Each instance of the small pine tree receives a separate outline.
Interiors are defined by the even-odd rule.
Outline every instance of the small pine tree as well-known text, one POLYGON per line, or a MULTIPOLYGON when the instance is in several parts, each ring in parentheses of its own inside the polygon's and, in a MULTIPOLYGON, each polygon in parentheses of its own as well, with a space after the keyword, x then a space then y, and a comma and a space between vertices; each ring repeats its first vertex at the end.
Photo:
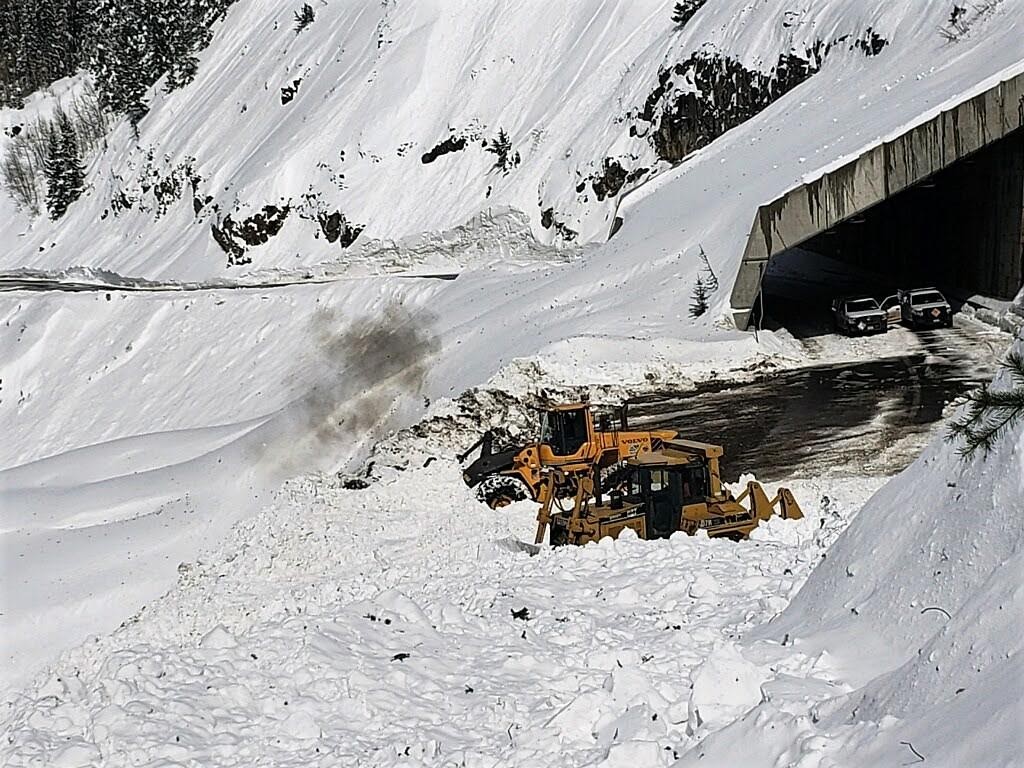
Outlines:
POLYGON ((708 291, 712 293, 718 290, 719 286, 719 282, 717 277, 712 268, 706 253, 701 244, 700 248, 699 257, 702 263, 702 269, 707 273, 706 286, 708 291))
POLYGON ((692 302, 689 312, 692 318, 696 318, 705 314, 709 308, 709 291, 707 285, 699 274, 691 296, 692 302))
POLYGON ((298 35, 315 20, 315 13, 313 9, 308 3, 304 3, 302 9, 294 14, 295 22, 295 31, 298 35))
POLYGON ((132 127, 135 138, 139 139, 139 124, 148 112, 149 106, 145 99, 145 89, 141 90, 136 90, 131 93, 125 107, 125 112, 132 127))
POLYGON ((46 143, 46 156, 44 166, 44 172, 47 187, 46 200, 48 214, 52 220, 57 220, 63 215, 67 208, 67 195, 64 187, 63 160, 61 153, 61 137, 58 129, 54 128, 48 132, 46 143))
POLYGON ((674 5, 672 20, 675 24, 677 29, 681 29, 705 4, 707 0, 682 0, 674 5))
POLYGON ((986 384, 976 391, 969 394, 966 414, 951 424, 947 436, 948 440, 962 442, 959 452, 965 458, 971 457, 979 450, 986 456, 1001 436, 1019 420, 1024 418, 1024 355, 1017 351, 1009 354, 1002 366, 1009 372, 1012 384, 1010 388, 994 391, 986 384))
POLYGON ((512 146, 510 138, 505 130, 502 127, 499 132, 498 136, 493 139, 485 147, 488 152, 495 154, 497 158, 491 170, 500 170, 506 174, 520 163, 520 156, 518 152, 512 153, 512 146))
POLYGON ((80 197, 84 187, 85 170, 83 165, 76 132, 68 115, 61 110, 58 115, 58 125, 60 133, 60 150, 64 162, 63 175, 63 187, 66 201, 65 209, 80 197))
POLYGON ((53 221, 62 217, 71 203, 79 198, 84 186, 84 172, 73 125, 67 115, 59 109, 48 133, 44 169, 47 185, 47 194, 46 198, 48 214, 53 221))

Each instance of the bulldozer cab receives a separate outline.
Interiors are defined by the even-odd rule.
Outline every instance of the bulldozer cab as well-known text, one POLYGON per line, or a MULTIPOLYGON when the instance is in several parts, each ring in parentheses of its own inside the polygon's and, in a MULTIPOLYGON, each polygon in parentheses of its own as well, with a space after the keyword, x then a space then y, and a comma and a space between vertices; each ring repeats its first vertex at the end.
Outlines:
POLYGON ((549 445, 554 456, 574 456, 591 440, 592 424, 589 407, 585 404, 578 404, 553 408, 543 412, 541 418, 540 443, 549 445))
MULTIPOLYGON (((666 460, 664 456, 656 456, 661 462, 645 461, 648 455, 630 461, 631 470, 627 498, 638 499, 646 513, 651 532, 654 536, 666 536, 680 529, 682 509, 685 505, 704 502, 709 495, 710 476, 707 458, 695 455, 666 460)), ((616 504, 616 495, 612 496, 612 506, 616 504)))

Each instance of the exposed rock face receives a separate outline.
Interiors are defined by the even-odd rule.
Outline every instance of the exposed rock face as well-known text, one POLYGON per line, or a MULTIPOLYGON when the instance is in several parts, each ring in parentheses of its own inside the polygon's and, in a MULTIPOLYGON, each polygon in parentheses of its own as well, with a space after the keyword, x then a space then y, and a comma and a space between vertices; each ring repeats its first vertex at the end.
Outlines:
POLYGON ((191 189, 193 200, 193 210, 197 216, 204 206, 213 199, 209 196, 200 195, 200 185, 205 181, 196 169, 196 160, 192 157, 185 157, 182 161, 172 165, 169 157, 157 158, 152 146, 144 153, 144 161, 138 170, 136 177, 126 182, 115 176, 120 183, 111 196, 109 211, 117 216, 126 210, 136 209, 152 214, 155 220, 165 215, 177 201, 184 197, 186 189, 191 189))
POLYGON ((420 157, 423 164, 430 164, 443 155, 464 150, 467 145, 467 139, 463 136, 452 135, 440 142, 427 152, 420 157))
MULTIPOLYGON (((769 73, 746 69, 739 61, 726 56, 697 53, 682 62, 660 71, 658 84, 651 92, 637 119, 653 125, 654 131, 645 130, 660 159, 676 163, 695 150, 705 146, 722 134, 752 117, 817 72, 831 47, 819 41, 801 57, 790 54, 782 55, 769 73)), ((635 125, 630 131, 635 135, 640 134, 635 125)))
POLYGON ((872 27, 868 27, 863 35, 856 40, 854 45, 862 51, 867 56, 877 56, 889 43, 889 41, 874 31, 872 27))
POLYGON ((552 206, 541 211, 541 224, 545 229, 549 229, 553 228, 563 242, 572 242, 577 237, 578 232, 570 228, 557 218, 556 214, 552 206))
POLYGON ((218 223, 211 223, 212 236, 228 257, 228 266, 236 266, 251 263, 252 259, 246 253, 247 248, 264 244, 281 230, 290 211, 289 206, 264 205, 263 210, 237 222, 228 214, 218 223))
POLYGON ((326 239, 331 243, 339 242, 342 248, 347 248, 353 244, 363 230, 363 226, 349 223, 341 211, 337 210, 330 213, 319 213, 317 220, 326 239))
POLYGON ((297 93, 302 81, 301 77, 292 81, 290 85, 281 87, 281 101, 282 105, 286 105, 292 101, 297 93))
POLYGON ((616 196, 622 188, 630 175, 616 158, 604 158, 601 172, 591 178, 591 184, 598 201, 602 201, 616 196))

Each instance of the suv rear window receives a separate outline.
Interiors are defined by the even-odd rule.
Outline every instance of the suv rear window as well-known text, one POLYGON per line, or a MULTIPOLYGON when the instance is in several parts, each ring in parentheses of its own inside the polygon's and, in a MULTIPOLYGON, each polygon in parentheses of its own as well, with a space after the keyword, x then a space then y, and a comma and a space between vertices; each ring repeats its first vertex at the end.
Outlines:
POLYGON ((859 299, 861 300, 846 301, 846 312, 859 312, 879 309, 876 301, 872 299, 859 299))
POLYGON ((911 296, 911 304, 916 305, 936 303, 942 303, 945 301, 943 296, 937 292, 929 292, 925 293, 917 294, 911 296))

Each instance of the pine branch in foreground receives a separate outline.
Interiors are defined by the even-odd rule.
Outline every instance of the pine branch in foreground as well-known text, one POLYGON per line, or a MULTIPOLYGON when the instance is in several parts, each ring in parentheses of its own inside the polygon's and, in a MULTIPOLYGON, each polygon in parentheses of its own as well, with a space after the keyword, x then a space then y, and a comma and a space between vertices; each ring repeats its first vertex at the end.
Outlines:
POLYGON ((987 456, 1001 437, 1019 420, 1024 417, 1024 356, 1017 351, 1008 355, 1002 366, 1009 372, 1012 383, 1011 389, 995 391, 987 384, 969 394, 966 414, 951 424, 947 435, 949 441, 961 441, 959 452, 966 459, 980 450, 983 456, 987 456))

